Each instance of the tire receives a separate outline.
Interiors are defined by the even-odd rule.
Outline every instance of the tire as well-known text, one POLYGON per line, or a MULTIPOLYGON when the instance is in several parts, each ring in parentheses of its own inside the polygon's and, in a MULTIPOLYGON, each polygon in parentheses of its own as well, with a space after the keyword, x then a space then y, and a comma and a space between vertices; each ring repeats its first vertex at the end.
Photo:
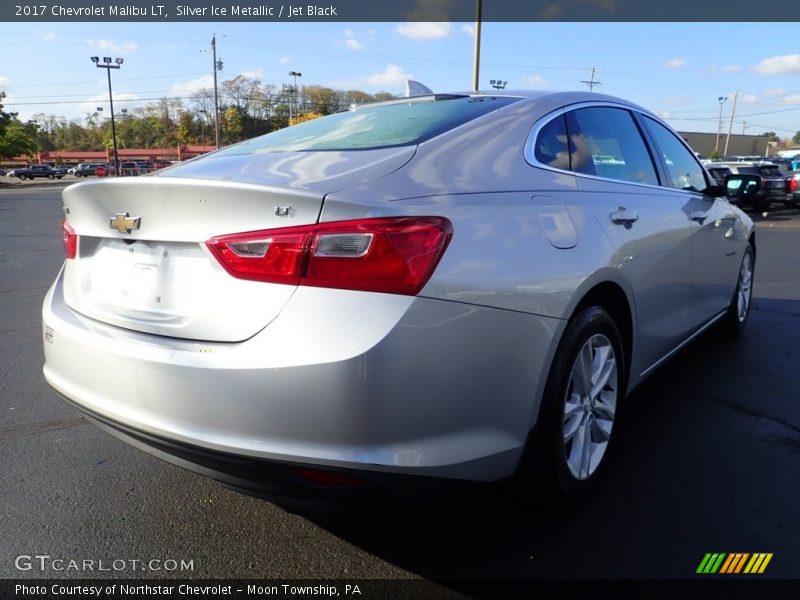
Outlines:
POLYGON ((755 255, 752 246, 749 242, 746 247, 740 268, 736 286, 728 309, 720 324, 721 332, 730 337, 738 337, 744 330, 749 316, 752 303, 752 291, 755 263, 755 255))
POLYGON ((20 180, 26 180, 27 178, 28 177, 24 174, 21 174, 18 176, 20 180))
POLYGON ((55 175, 53 174, 49 174, 48 177, 49 179, 53 180, 55 179, 55 175))
POLYGON ((619 330, 610 315, 601 306, 590 306, 583 309, 570 320, 559 343, 547 380, 535 433, 533 437, 532 477, 531 484, 537 499, 550 506, 564 508, 583 500, 601 477, 614 439, 613 433, 619 405, 625 394, 625 362, 619 330), (597 388, 598 376, 605 378, 605 385, 597 388))

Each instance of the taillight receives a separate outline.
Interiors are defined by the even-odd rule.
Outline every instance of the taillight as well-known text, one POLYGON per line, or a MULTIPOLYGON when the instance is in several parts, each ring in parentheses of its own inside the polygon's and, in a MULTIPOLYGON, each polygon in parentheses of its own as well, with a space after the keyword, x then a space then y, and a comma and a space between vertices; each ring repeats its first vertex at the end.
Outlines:
POLYGON ((416 295, 428 281, 452 237, 452 226, 449 220, 439 217, 400 217, 355 220, 259 231, 215 237, 205 243, 225 269, 234 277, 265 282, 416 295))
POLYGON ((787 187, 789 192, 795 192, 798 186, 798 182, 796 178, 791 178, 787 180, 787 187))
POLYGON ((69 259, 74 259, 77 254, 78 236, 70 225, 65 220, 62 224, 62 240, 66 258, 69 259))

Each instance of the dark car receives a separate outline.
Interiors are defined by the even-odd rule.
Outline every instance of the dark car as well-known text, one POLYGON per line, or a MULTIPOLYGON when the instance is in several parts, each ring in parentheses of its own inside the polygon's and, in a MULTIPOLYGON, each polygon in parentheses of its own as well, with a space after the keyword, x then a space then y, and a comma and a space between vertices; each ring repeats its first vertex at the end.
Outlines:
MULTIPOLYGON (((758 211, 766 211, 772 203, 781 203, 788 207, 792 201, 787 192, 787 184, 785 175, 776 164, 763 162, 743 162, 729 162, 723 163, 715 162, 707 165, 707 169, 717 169, 725 166, 732 174, 755 175, 762 178, 762 183, 757 194, 747 200, 749 206, 758 211)), ((743 198, 740 202, 746 202, 743 198)))
POLYGON ((726 176, 732 174, 732 172, 730 168, 723 166, 719 166, 707 165, 706 168, 709 173, 718 185, 724 185, 725 179, 726 176))
POLYGON ((58 173, 48 165, 32 165, 22 169, 15 170, 15 173, 18 178, 22 180, 28 179, 43 178, 55 179, 56 178, 61 179, 64 174, 58 173))
POLYGON ((786 180, 787 202, 787 206, 791 208, 797 208, 800 204, 800 171, 791 171, 787 173, 786 180))
POLYGON ((85 164, 75 169, 74 174, 77 177, 81 177, 96 176, 96 169, 102 165, 95 163, 85 164))

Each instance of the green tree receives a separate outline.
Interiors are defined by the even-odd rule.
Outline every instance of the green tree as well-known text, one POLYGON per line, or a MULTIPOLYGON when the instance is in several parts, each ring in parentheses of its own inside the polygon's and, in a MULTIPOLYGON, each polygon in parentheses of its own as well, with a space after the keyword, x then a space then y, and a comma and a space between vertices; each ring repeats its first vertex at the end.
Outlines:
POLYGON ((800 131, 797 131, 793 137, 792 139, 793 143, 798 144, 800 144, 800 131))
POLYGON ((767 137, 769 141, 779 141, 779 136, 773 131, 767 131, 759 135, 762 137, 767 137))
POLYGON ((32 123, 24 124, 15 118, 4 123, 2 133, 0 136, 0 157, 5 158, 11 158, 20 155, 32 156, 36 153, 37 147, 37 125, 32 123))

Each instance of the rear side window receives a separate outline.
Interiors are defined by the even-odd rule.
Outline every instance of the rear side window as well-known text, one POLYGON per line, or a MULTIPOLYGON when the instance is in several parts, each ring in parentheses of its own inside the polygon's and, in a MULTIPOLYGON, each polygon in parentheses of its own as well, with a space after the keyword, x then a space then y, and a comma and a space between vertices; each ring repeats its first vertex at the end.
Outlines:
POLYGON ((607 107, 593 107, 570 111, 566 116, 572 162, 571 169, 576 172, 612 179, 652 185, 659 185, 658 179, 652 159, 638 127, 629 111, 622 109, 607 107))
POLYGON ((775 166, 770 166, 768 167, 761 167, 760 169, 762 177, 770 177, 774 178, 778 177, 782 177, 782 174, 779 168, 775 166))
POLYGON ((388 104, 369 106, 331 115, 286 128, 240 143, 218 152, 214 156, 233 155, 267 152, 358 150, 383 148, 418 144, 472 120, 520 100, 520 98, 483 96, 441 95, 388 104))
POLYGON ((548 123, 540 130, 535 142, 534 153, 535 159, 540 163, 555 168, 566 170, 570 170, 570 164, 569 149, 567 141, 567 134, 565 116, 561 115, 548 123))
POLYGON ((689 191, 703 191, 708 187, 703 168, 694 155, 671 131, 656 121, 648 117, 643 117, 647 128, 655 140, 663 157, 670 180, 669 184, 672 188, 689 191))

